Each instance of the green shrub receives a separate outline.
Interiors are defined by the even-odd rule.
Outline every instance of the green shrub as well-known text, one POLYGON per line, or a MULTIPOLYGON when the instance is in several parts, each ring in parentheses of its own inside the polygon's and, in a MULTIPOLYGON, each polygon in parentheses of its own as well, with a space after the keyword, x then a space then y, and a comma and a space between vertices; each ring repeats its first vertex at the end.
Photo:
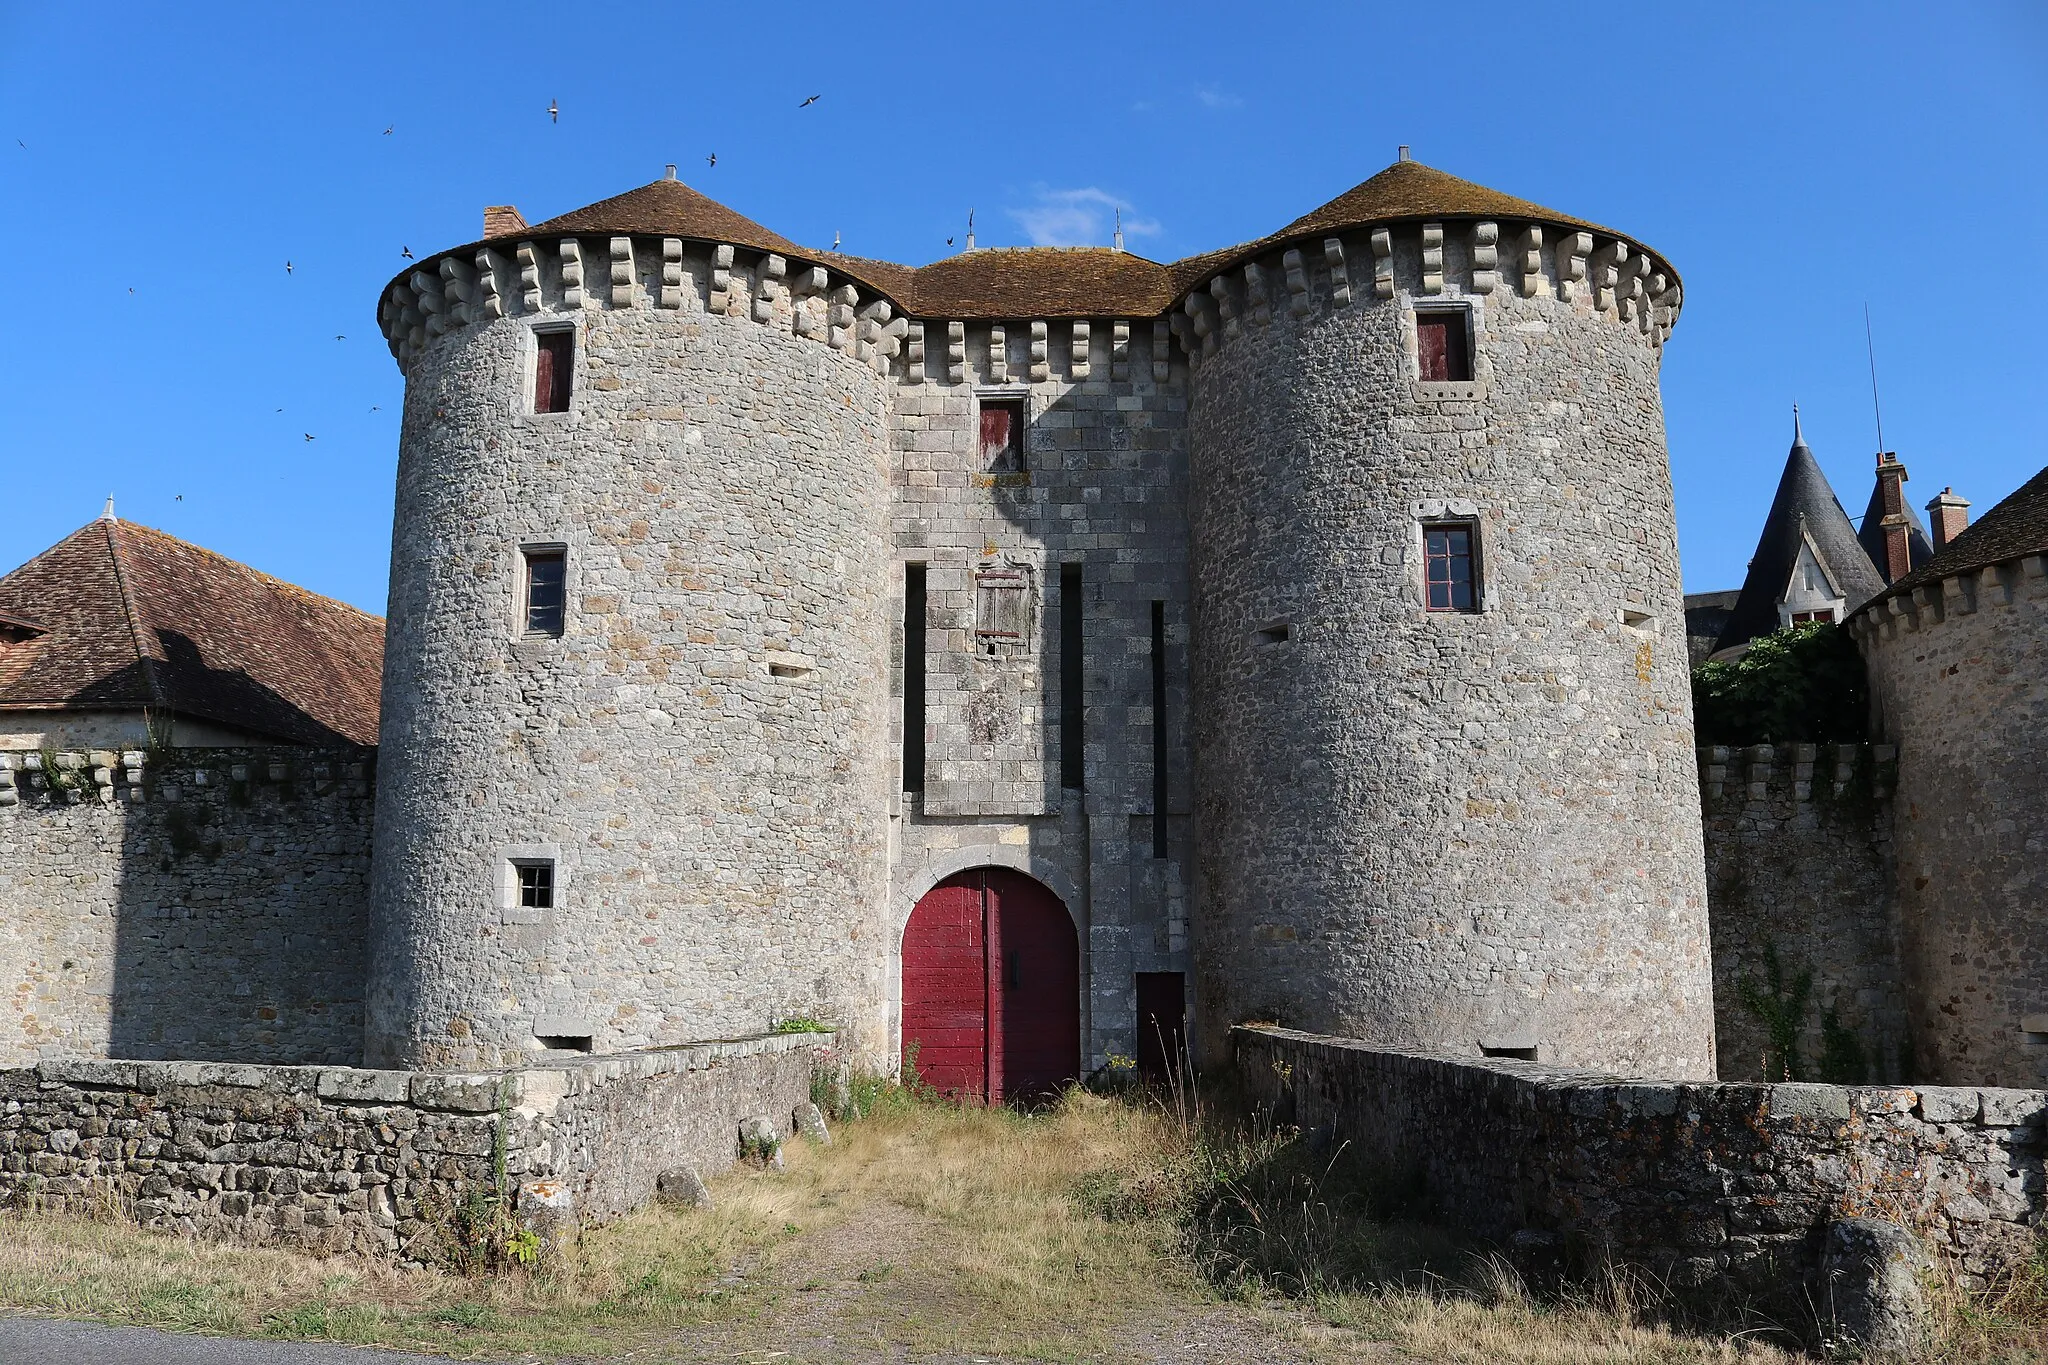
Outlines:
POLYGON ((1854 742, 1864 740, 1869 706, 1868 683, 1860 654, 1845 629, 1826 623, 1808 623, 1756 638, 1738 659, 1702 662, 1691 674, 1698 743, 1726 745, 1809 742, 1854 742))

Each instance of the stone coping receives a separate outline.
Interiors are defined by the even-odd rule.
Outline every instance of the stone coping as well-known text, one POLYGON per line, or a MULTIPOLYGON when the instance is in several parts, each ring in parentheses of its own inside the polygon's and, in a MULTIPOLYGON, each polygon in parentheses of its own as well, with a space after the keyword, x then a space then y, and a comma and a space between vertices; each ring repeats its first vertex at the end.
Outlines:
POLYGON ((837 1036, 832 1032, 802 1032, 703 1041, 623 1053, 538 1062, 529 1066, 462 1073, 191 1061, 163 1061, 52 1057, 14 1071, 31 1072, 43 1083, 155 1093, 169 1087, 212 1086, 311 1095, 341 1104, 398 1105, 461 1113, 487 1113, 501 1108, 551 1110, 563 1097, 587 1093, 613 1082, 709 1069, 721 1061, 755 1055, 828 1048, 837 1036))
POLYGON ((1236 1025, 1232 1034, 1311 1045, 1332 1050, 1398 1056, 1460 1069, 1526 1085, 1534 1091, 1563 1095, 1568 1107, 1586 1106, 1590 1112, 1611 1100, 1624 1111, 1659 1117, 1675 1114, 1688 1096, 1728 1096, 1755 1093, 1769 1116, 1846 1120, 1856 1114, 1909 1113, 1925 1122, 1981 1125, 1987 1127, 2048 1126, 2048 1090, 1983 1087, 1883 1085, 1851 1086, 1801 1082, 1684 1081, 1631 1078, 1516 1059, 1462 1056, 1266 1025, 1236 1025))

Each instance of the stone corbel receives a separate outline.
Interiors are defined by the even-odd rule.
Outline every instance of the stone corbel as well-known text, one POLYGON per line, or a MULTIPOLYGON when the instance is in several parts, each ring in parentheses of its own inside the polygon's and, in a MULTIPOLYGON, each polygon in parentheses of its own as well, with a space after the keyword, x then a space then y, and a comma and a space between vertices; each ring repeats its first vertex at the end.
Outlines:
POLYGON ((1170 343, 1171 329, 1168 320, 1160 319, 1154 322, 1151 364, 1154 383, 1165 383, 1169 379, 1171 366, 1170 343))
POLYGON ((586 297, 583 262, 579 241, 572 237, 560 239, 558 246, 564 308, 580 309, 586 306, 586 297))
POLYGON ((471 304, 475 273, 473 265, 452 256, 443 256, 437 267, 451 328, 466 325, 472 320, 471 304))
POLYGON ((1593 236, 1587 232, 1568 232, 1561 235, 1555 247, 1558 297, 1565 302, 1575 302, 1583 290, 1587 276, 1587 261, 1593 249, 1593 236))
POLYGON ((734 247, 729 244, 720 244, 714 248, 708 303, 709 310, 715 314, 726 315, 730 310, 730 297, 731 272, 734 261, 734 247))
POLYGON ((1262 326, 1270 323, 1272 315, 1269 288, 1265 269, 1257 260, 1245 264, 1242 272, 1244 281, 1248 315, 1255 324, 1262 326))
POLYGON ((1628 243, 1615 239, 1602 244, 1592 253, 1591 268, 1594 309, 1600 312, 1618 311, 1618 291, 1622 269, 1631 258, 1628 243))
POLYGON ((1183 310, 1189 321, 1196 344, 1187 347, 1190 354, 1206 357, 1214 353, 1221 340, 1217 306, 1213 293, 1198 292, 1189 293, 1183 304, 1183 310))
POLYGON ((845 351, 855 350, 857 343, 855 328, 855 312, 858 301, 858 288, 850 284, 843 284, 831 290, 827 297, 828 344, 834 349, 845 351))
POLYGON ((1240 329, 1241 310, 1229 281, 1225 276, 1219 275, 1209 281, 1208 292, 1214 302, 1217 315, 1221 323, 1221 338, 1236 337, 1240 329))
POLYGON ((1543 227, 1532 224, 1525 227, 1517 237, 1517 251, 1519 258, 1519 291, 1524 298, 1547 297, 1552 293, 1543 266, 1543 227))
POLYGON ((1049 378, 1048 332, 1047 322, 1033 320, 1030 324, 1029 377, 1031 382, 1046 382, 1049 378))
POLYGON ((439 279, 423 270, 414 270, 408 278, 416 301, 416 307, 424 320, 427 337, 438 337, 451 328, 452 320, 448 315, 439 279))
POLYGON ((1114 320, 1111 325, 1111 377, 1113 382, 1124 382, 1129 379, 1130 343, 1130 324, 1128 320, 1114 320))
POLYGON ((516 249, 522 305, 522 311, 529 314, 541 311, 543 305, 540 258, 536 244, 530 241, 520 242, 516 249))
POLYGON ((657 302, 661 309, 680 309, 683 303, 683 242, 676 238, 664 238, 662 244, 663 259, 660 291, 657 302))
POLYGON ((1324 259, 1331 276, 1333 305, 1340 308, 1347 306, 1352 302, 1352 289, 1342 241, 1338 237, 1324 238, 1323 245, 1324 259))
POLYGON ((910 321, 906 333, 906 381, 914 385, 921 385, 925 380, 926 357, 925 352, 925 324, 920 321, 910 321))
POLYGON ((755 290, 751 310, 753 321, 767 325, 773 320, 775 304, 782 294, 788 267, 785 257, 772 253, 763 257, 757 268, 755 290))
POLYGON ((812 306, 812 300, 822 298, 830 287, 830 271, 824 266, 812 266, 798 271, 789 278, 794 330, 796 335, 823 340, 826 335, 826 326, 818 309, 812 306))
POLYGON ((1441 223, 1425 222, 1421 229, 1421 292, 1426 295, 1442 294, 1444 285, 1444 267, 1443 228, 1441 223))
POLYGON ((1490 294, 1496 288, 1498 280, 1498 253, 1499 225, 1494 222, 1481 222, 1473 225, 1471 242, 1471 289, 1476 294, 1490 294))
POLYGON ((1298 320, 1307 318, 1312 310, 1309 295, 1309 283, 1302 253, 1297 249, 1291 249, 1283 254, 1282 263, 1289 296, 1289 314, 1298 320))
POLYGON ((635 266, 631 236, 613 236, 610 241, 610 302, 613 308, 631 308, 635 298, 635 266))
POLYGON ((967 382, 965 323, 953 320, 947 324, 947 366, 949 382, 959 384, 967 382))
POLYGON ((1391 300, 1395 295, 1394 255, 1390 229, 1380 228, 1373 231, 1370 239, 1371 249, 1374 259, 1374 284, 1375 296, 1382 300, 1391 300))
POLYGON ((505 260, 496 250, 486 247, 476 253, 475 262, 477 293, 473 308, 483 320, 494 320, 505 316, 506 310, 499 282, 499 273, 507 268, 505 260))
POLYGON ((1007 340, 1007 328, 999 323, 990 325, 988 336, 988 381, 992 384, 1005 384, 1009 382, 1007 340))
POLYGON ((1072 325, 1072 334, 1070 350, 1070 376, 1075 381, 1087 380, 1091 376, 1092 358, 1090 353, 1092 341, 1091 326, 1088 321, 1075 321, 1072 325))

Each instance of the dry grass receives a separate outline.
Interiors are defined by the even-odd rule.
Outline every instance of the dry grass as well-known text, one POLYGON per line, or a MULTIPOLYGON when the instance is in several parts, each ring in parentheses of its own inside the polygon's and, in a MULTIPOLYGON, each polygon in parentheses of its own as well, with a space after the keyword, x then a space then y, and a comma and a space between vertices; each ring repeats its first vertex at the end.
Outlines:
MULTIPOLYGON (((1759 1341, 1680 1336, 1636 1311, 1625 1281, 1565 1302, 1537 1302, 1505 1266, 1466 1255, 1438 1234, 1391 1217, 1374 1192, 1333 1188, 1326 1162, 1273 1135, 1220 1138, 1156 1109, 1079 1095, 1040 1117, 894 1101, 870 1118, 840 1127, 831 1148, 790 1144, 785 1173, 740 1169, 713 1182, 718 1207, 707 1212, 651 1209, 586 1235, 555 1274, 472 1278, 164 1238, 122 1224, 6 1215, 0 1222, 0 1305, 10 1310, 178 1329, 394 1345, 467 1357, 588 1355, 730 1360, 780 1350, 790 1362, 917 1359, 936 1354, 1039 1360, 1337 1361, 1760 1362, 1792 1359, 1759 1341)), ((1973 1340, 2000 1339, 1980 1309, 1973 1340)))

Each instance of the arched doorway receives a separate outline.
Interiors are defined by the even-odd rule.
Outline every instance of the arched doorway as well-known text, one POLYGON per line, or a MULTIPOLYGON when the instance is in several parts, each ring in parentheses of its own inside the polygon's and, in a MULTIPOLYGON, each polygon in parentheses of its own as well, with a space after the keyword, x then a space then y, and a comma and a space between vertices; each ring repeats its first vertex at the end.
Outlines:
POLYGON ((1000 1102, 1049 1098, 1079 1075, 1079 974, 1077 938, 1068 912, 1051 890, 1025 874, 992 866, 955 874, 938 883, 913 909, 903 939, 903 1029, 906 1065, 914 1054, 918 1078, 943 1093, 1000 1102))

